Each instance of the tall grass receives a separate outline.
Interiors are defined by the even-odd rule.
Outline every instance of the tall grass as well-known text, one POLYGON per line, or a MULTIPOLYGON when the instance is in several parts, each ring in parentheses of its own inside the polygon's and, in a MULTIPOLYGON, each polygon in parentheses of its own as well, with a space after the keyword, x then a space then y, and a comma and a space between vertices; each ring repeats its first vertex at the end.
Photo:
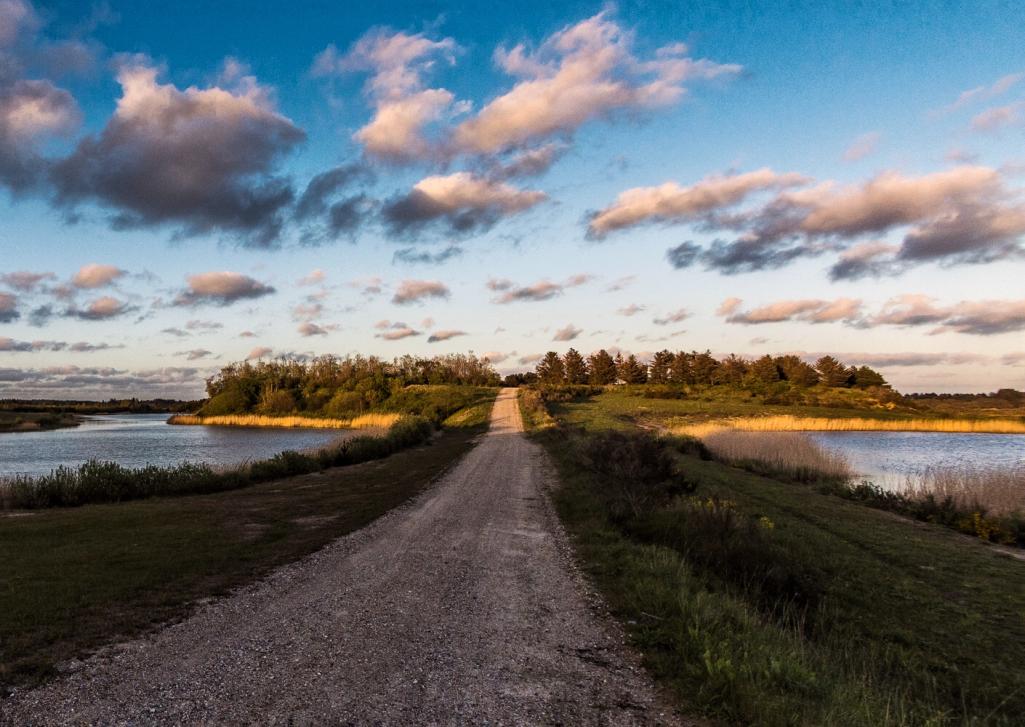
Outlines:
POLYGON ((930 468, 917 477, 909 478, 903 493, 906 497, 916 500, 924 500, 930 497, 940 501, 949 499, 958 508, 986 513, 999 517, 1025 513, 1025 462, 1012 465, 987 467, 969 466, 930 468))
POLYGON ((403 415, 399 413, 368 413, 349 419, 327 418, 300 416, 270 416, 250 414, 221 415, 215 416, 175 415, 168 420, 168 424, 183 425, 198 425, 250 427, 305 428, 332 429, 351 429, 388 428, 401 419, 403 415))
POLYGON ((898 420, 894 419, 854 418, 800 417, 787 415, 737 418, 707 424, 675 427, 672 433, 687 434, 700 437, 709 431, 722 428, 753 432, 838 431, 884 431, 1025 434, 1025 421, 1002 419, 912 419, 898 420))
POLYGON ((823 481, 848 482, 856 475, 846 458, 841 454, 828 451, 803 434, 787 432, 756 432, 740 431, 724 428, 706 429, 701 440, 717 459, 722 461, 766 474, 778 474, 790 479, 806 482, 823 481))

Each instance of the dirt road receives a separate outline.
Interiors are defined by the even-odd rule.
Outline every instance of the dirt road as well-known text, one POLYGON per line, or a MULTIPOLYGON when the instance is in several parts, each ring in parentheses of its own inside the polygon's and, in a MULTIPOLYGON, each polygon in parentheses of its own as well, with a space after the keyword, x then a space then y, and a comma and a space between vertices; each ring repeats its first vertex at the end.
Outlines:
POLYGON ((437 484, 410 504, 251 587, 205 607, 184 622, 94 658, 60 680, 0 703, 2 724, 159 724, 246 723, 275 724, 661 724, 675 721, 657 708, 650 683, 624 653, 618 631, 594 612, 568 557, 566 542, 544 493, 548 472, 541 449, 524 437, 514 390, 503 390, 495 405, 489 435, 437 484))

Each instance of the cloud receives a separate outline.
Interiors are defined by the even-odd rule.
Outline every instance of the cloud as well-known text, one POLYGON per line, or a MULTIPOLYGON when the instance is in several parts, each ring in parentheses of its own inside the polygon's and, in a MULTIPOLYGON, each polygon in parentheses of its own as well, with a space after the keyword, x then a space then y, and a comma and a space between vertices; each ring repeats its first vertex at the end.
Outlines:
POLYGON ((690 313, 685 308, 680 308, 665 315, 665 316, 654 318, 653 323, 661 326, 679 323, 690 317, 690 313))
POLYGON ((14 271, 10 273, 0 274, 0 283, 14 290, 21 292, 29 293, 34 292, 44 281, 56 279, 55 273, 46 272, 14 271))
POLYGON ((690 241, 687 241, 667 250, 666 256, 673 268, 678 269, 684 269, 690 267, 698 258, 701 253, 701 247, 690 241))
POLYGON ((239 236, 245 244, 264 247, 275 244, 282 224, 281 212, 292 200, 294 194, 288 183, 271 175, 279 161, 306 137, 303 131, 275 110, 270 90, 258 84, 253 76, 234 76, 231 87, 188 88, 184 90, 157 81, 158 71, 145 57, 135 56, 122 60, 116 77, 123 90, 114 114, 100 133, 83 138, 70 156, 56 164, 52 172, 60 204, 71 206, 92 199, 115 210, 114 225, 118 229, 168 224, 184 236, 226 231, 239 236))
POLYGON ((742 71, 738 65, 722 65, 706 60, 689 58, 683 44, 672 44, 659 49, 653 58, 642 60, 632 53, 632 33, 623 29, 604 12, 554 33, 533 52, 521 44, 508 49, 498 48, 494 60, 503 71, 520 80, 508 91, 486 104, 478 114, 458 125, 453 132, 452 145, 458 152, 485 155, 521 148, 553 136, 567 136, 590 120, 609 117, 617 112, 650 110, 674 103, 684 95, 686 82, 732 76, 742 71))
POLYGON ((7 293, 0 293, 0 323, 9 323, 20 318, 20 313, 18 310, 18 300, 14 295, 7 293))
POLYGON ((613 292, 625 289, 636 282, 637 276, 635 275, 629 275, 618 278, 610 283, 606 288, 606 292, 613 292))
POLYGON ((322 269, 315 269, 305 276, 296 281, 296 284, 300 286, 310 286, 322 284, 326 279, 326 275, 322 269))
POLYGON ((484 352, 483 357, 493 364, 499 364, 505 361, 513 355, 515 355, 515 351, 508 353, 506 353, 495 351, 484 352))
POLYGON ((824 323, 839 322, 854 323, 860 319, 863 303, 858 299, 840 298, 831 301, 815 299, 791 300, 782 300, 747 311, 740 310, 741 300, 737 298, 727 298, 720 307, 717 314, 725 317, 727 323, 746 324, 759 324, 792 321, 800 321, 812 323, 824 323))
POLYGON ((249 353, 246 358, 247 361, 261 359, 269 356, 273 353, 273 349, 269 347, 261 346, 252 349, 249 353))
POLYGON ((892 325, 906 327, 929 325, 937 326, 930 333, 953 332, 974 335, 994 335, 1025 330, 1025 300, 962 301, 952 306, 937 305, 934 298, 917 294, 906 294, 888 300, 878 314, 869 319, 868 325, 892 325))
POLYGON ((778 174, 767 167, 748 173, 707 177, 691 186, 682 186, 675 182, 668 182, 656 187, 641 187, 629 189, 621 193, 611 205, 591 215, 588 225, 588 236, 598 240, 612 232, 652 222, 675 223, 699 220, 709 214, 738 204, 754 193, 804 184, 807 179, 795 173, 778 174))
POLYGON ((418 251, 414 248, 410 247, 401 249, 395 252, 393 256, 393 262, 401 262, 411 264, 441 264, 451 259, 461 256, 464 252, 463 248, 455 245, 451 245, 435 253, 424 251, 418 251))
POLYGON ((563 143, 551 142, 532 149, 526 149, 510 154, 507 158, 492 160, 487 166, 488 177, 495 179, 505 179, 537 176, 545 172, 560 158, 566 153, 568 146, 563 143))
POLYGON ((92 263, 84 266, 72 277, 71 282, 73 286, 79 289, 94 289, 104 287, 111 284, 115 280, 127 274, 127 272, 113 265, 92 263))
POLYGON ((433 224, 441 224, 454 233, 466 233, 490 228, 502 217, 521 213, 547 199, 547 195, 539 191, 518 189, 508 184, 478 176, 468 172, 458 172, 445 176, 429 176, 417 182, 408 194, 394 198, 385 204, 382 213, 387 225, 396 235, 415 232, 433 224))
POLYGON ((338 193, 358 181, 367 182, 372 181, 374 175, 366 165, 361 163, 352 163, 337 167, 313 177, 295 205, 293 212, 294 219, 306 225, 301 239, 306 244, 318 244, 322 242, 337 239, 343 234, 352 235, 370 218, 378 203, 363 192, 340 197, 338 193))
POLYGON ((855 280, 867 277, 878 277, 895 269, 895 264, 892 258, 900 250, 898 246, 878 241, 868 241, 854 245, 841 253, 837 262, 832 265, 829 272, 829 278, 835 281, 842 280, 855 280))
MULTIPOLYGON (((564 286, 549 281, 543 280, 528 286, 518 287, 509 286, 491 289, 505 291, 500 295, 492 301, 503 305, 504 304, 521 301, 544 301, 562 294, 564 286)), ((498 281, 503 285, 510 281, 498 281)))
POLYGON ((526 365, 534 363, 540 361, 543 356, 542 354, 527 354, 529 355, 524 355, 518 358, 518 363, 521 365, 526 365))
MULTIPOLYGON (((846 352, 830 354, 847 363, 854 365, 864 365, 883 368, 892 367, 909 367, 951 365, 965 365, 985 363, 990 362, 990 357, 974 353, 963 352, 959 353, 896 352, 892 353, 867 353, 846 352)), ((822 354, 805 354, 806 358, 817 360, 822 354)))
POLYGON ((416 330, 402 322, 391 322, 386 320, 382 320, 375 324, 375 328, 382 331, 374 336, 389 341, 395 341, 410 337, 421 335, 420 331, 416 330))
MULTIPOLYGON (((49 162, 40 155, 39 147, 41 140, 54 135, 66 134, 78 125, 80 118, 78 107, 70 93, 45 80, 16 80, 10 83, 4 83, 2 66, 0 68, 0 183, 16 193, 28 191, 41 183, 49 162)), ((0 66, 5 60, 0 51, 0 66)))
POLYGON ((205 349, 193 349, 191 350, 175 352, 174 356, 183 356, 190 361, 199 360, 211 356, 212 352, 205 349))
POLYGON ((439 281, 421 280, 403 280, 391 301, 400 305, 405 305, 421 301, 430 298, 447 298, 450 294, 449 288, 439 281))
POLYGON ((568 324, 564 327, 557 330, 553 338, 553 341, 564 342, 572 340, 578 337, 582 333, 582 329, 576 327, 571 324, 568 324))
POLYGON ((313 322, 308 321, 299 325, 298 330, 299 334, 304 337, 321 336, 328 334, 328 329, 313 322))
POLYGON ((976 102, 988 100, 1004 94, 1020 82, 1025 76, 1022 72, 1006 75, 987 86, 979 86, 962 92, 953 103, 943 109, 943 113, 950 113, 976 102))
POLYGON ((457 330, 439 330, 431 334, 427 340, 428 343, 442 342, 456 337, 468 335, 465 331, 457 330))
POLYGON ((130 397, 145 399, 164 398, 197 399, 203 396, 204 374, 197 368, 173 367, 135 371, 105 367, 60 366, 38 369, 0 368, 0 398, 70 398, 99 400, 130 397))
POLYGON ((331 76, 356 71, 369 71, 371 75, 364 90, 375 110, 373 119, 353 135, 369 155, 391 162, 409 162, 431 157, 434 153, 433 144, 424 136, 424 127, 445 117, 454 101, 454 95, 444 88, 424 88, 423 77, 440 58, 451 65, 458 47, 451 38, 434 40, 421 33, 411 34, 380 28, 370 31, 357 41, 346 55, 340 54, 335 46, 329 46, 316 57, 312 70, 314 76, 331 76))
POLYGON ((180 292, 173 301, 174 306, 194 306, 204 304, 212 304, 226 306, 242 300, 259 298, 276 292, 275 288, 241 273, 224 271, 218 272, 212 271, 188 276, 186 289, 180 292))
POLYGON ((843 154, 843 160, 849 162, 853 162, 861 160, 875 153, 882 135, 878 132, 870 132, 857 137, 847 148, 843 154))
POLYGON ((185 328, 189 331, 211 332, 223 329, 223 324, 216 321, 208 321, 197 319, 192 319, 185 324, 185 328))
POLYGON ((1018 125, 1022 120, 1022 111, 1025 105, 1022 101, 1011 104, 990 108, 974 116, 971 121, 972 130, 978 132, 994 132, 1012 126, 1018 125))
POLYGON ((620 308, 616 311, 621 315, 631 317, 645 310, 646 306, 635 304, 630 304, 630 305, 620 308))
POLYGON ((136 307, 111 296, 103 296, 88 303, 85 308, 71 307, 64 312, 64 316, 90 321, 98 321, 112 319, 136 310, 136 307))

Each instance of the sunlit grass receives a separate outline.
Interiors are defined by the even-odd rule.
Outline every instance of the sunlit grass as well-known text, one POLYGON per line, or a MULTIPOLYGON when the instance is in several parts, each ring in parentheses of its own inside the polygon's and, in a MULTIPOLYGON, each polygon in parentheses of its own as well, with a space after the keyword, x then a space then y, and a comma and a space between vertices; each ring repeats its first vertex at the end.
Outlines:
POLYGON ((389 428, 405 415, 398 413, 370 413, 348 419, 295 416, 271 416, 248 414, 224 415, 213 416, 179 415, 173 416, 168 420, 168 424, 249 427, 306 428, 327 429, 352 429, 389 428))
POLYGON ((896 419, 800 417, 782 415, 776 416, 733 418, 716 422, 672 427, 671 433, 702 437, 712 432, 727 429, 751 432, 849 431, 892 431, 915 432, 979 433, 1025 434, 1025 422, 1005 419, 974 420, 968 419, 896 419))
POLYGON ((802 480, 824 478, 832 480, 848 481, 854 477, 855 473, 844 456, 821 447, 804 434, 789 432, 751 432, 725 428, 712 429, 705 426, 705 431, 699 438, 718 460, 738 465, 759 464, 771 471, 802 480))

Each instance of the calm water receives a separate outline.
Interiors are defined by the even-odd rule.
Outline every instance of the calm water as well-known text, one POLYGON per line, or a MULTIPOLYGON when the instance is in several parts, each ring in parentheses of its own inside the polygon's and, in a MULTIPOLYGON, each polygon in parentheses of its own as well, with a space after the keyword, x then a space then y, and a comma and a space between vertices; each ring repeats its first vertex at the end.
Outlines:
POLYGON ((969 465, 979 467, 1025 463, 1025 435, 880 432, 815 432, 809 434, 816 442, 829 449, 843 453, 862 476, 884 487, 902 486, 909 475, 919 474, 927 468, 969 465))
POLYGON ((166 425, 167 414, 95 415, 78 427, 44 432, 0 433, 0 475, 23 474, 45 474, 59 465, 77 465, 89 459, 111 460, 130 467, 138 467, 148 464, 165 465, 188 461, 221 465, 266 458, 287 449, 297 450, 322 445, 345 435, 337 430, 240 428, 166 425))

